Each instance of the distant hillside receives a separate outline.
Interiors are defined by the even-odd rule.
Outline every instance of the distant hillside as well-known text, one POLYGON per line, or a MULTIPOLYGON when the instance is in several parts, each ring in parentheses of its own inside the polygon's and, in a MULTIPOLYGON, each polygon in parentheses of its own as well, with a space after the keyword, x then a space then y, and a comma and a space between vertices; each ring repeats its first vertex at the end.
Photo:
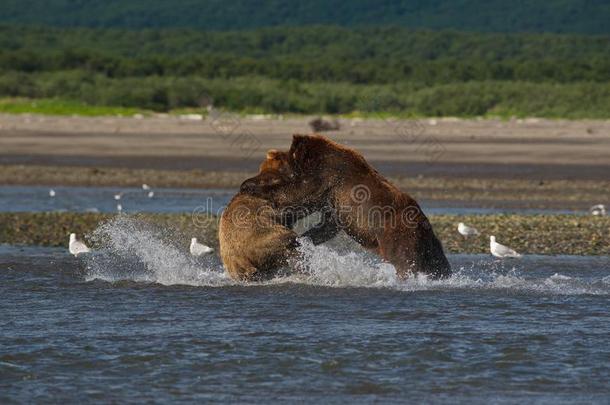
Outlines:
POLYGON ((224 78, 256 75, 286 80, 311 81, 336 81, 358 83, 384 83, 407 82, 427 84, 462 82, 477 80, 526 81, 563 83, 584 81, 605 82, 610 81, 610 36, 559 34, 523 34, 467 33, 440 31, 415 31, 404 28, 347 28, 320 26, 291 28, 277 27, 245 31, 213 32, 179 29, 138 30, 87 28, 49 28, 0 25, 0 71, 44 72, 79 69, 103 74, 109 77, 150 76, 177 76, 194 75, 210 78, 224 78))
POLYGON ((275 0, 259 1, 243 0, 44 0, 1 0, 0 5, 0 22, 8 23, 62 26, 116 27, 129 28, 185 27, 208 30, 242 29, 283 25, 296 26, 319 24, 328 24, 346 26, 394 25, 412 28, 447 29, 490 32, 538 32, 604 34, 610 33, 610 1, 606 0, 359 0, 313 0, 297 1, 275 0))

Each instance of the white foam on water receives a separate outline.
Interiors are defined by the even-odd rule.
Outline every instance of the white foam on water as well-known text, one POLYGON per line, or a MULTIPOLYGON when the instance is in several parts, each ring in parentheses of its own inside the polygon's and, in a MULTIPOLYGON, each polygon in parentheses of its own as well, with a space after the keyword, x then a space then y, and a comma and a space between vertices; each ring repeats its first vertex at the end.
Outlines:
POLYGON ((402 280, 397 277, 393 266, 362 253, 350 252, 342 254, 324 245, 316 246, 306 239, 301 241, 300 251, 302 255, 303 267, 307 269, 304 275, 295 276, 289 279, 294 282, 333 287, 355 287, 388 288, 404 291, 470 289, 508 290, 534 293, 570 295, 590 294, 597 295, 610 295, 609 276, 595 280, 588 280, 556 273, 551 276, 542 278, 527 277, 527 270, 515 268, 514 262, 498 260, 491 258, 481 258, 469 265, 453 269, 454 273, 449 279, 437 280, 431 279, 424 275, 419 275, 402 280))
POLYGON ((87 280, 100 279, 107 281, 130 280, 142 282, 152 282, 167 285, 173 285, 178 284, 200 286, 214 286, 231 284, 231 280, 227 277, 220 266, 212 261, 197 260, 191 256, 188 250, 188 245, 182 248, 175 245, 159 231, 154 230, 148 223, 128 216, 123 215, 103 224, 95 230, 91 238, 102 247, 87 259, 87 280))
POLYGON ((377 262, 360 252, 350 252, 343 254, 339 253, 333 249, 323 245, 315 246, 307 238, 301 238, 298 250, 302 256, 300 265, 305 269, 303 274, 295 276, 295 280, 299 279, 307 284, 336 287, 393 287, 400 284, 393 266, 387 263, 377 262))
POLYGON ((99 279, 111 282, 125 280, 173 285, 183 285, 217 287, 233 285, 249 285, 254 286, 292 283, 339 288, 384 288, 403 291, 474 289, 503 290, 541 294, 579 295, 583 294, 610 295, 610 276, 602 274, 593 280, 556 273, 550 276, 539 277, 531 276, 525 260, 518 263, 478 256, 467 265, 455 268, 452 277, 442 280, 433 280, 421 275, 403 280, 397 278, 394 267, 372 255, 359 251, 342 252, 325 245, 314 246, 308 239, 301 239, 299 271, 261 283, 243 283, 232 280, 225 273, 216 255, 210 255, 203 258, 193 258, 188 251, 188 243, 178 247, 174 242, 177 235, 167 235, 141 220, 124 215, 103 224, 93 233, 92 238, 101 248, 87 258, 87 280, 99 279))

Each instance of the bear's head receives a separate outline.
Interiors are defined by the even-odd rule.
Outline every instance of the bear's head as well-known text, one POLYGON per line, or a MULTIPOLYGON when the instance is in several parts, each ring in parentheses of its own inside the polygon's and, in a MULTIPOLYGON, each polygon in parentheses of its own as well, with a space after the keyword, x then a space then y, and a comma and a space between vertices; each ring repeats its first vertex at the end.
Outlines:
POLYGON ((280 175, 290 177, 294 175, 289 160, 289 156, 288 152, 284 151, 279 151, 275 149, 269 149, 266 155, 266 158, 261 164, 259 168, 259 174, 262 173, 275 172, 280 175))
POLYGON ((260 165, 260 171, 258 175, 245 181, 241 186, 240 191, 269 200, 278 208, 295 208, 318 209, 325 203, 324 198, 331 185, 328 184, 324 164, 324 158, 328 153, 327 149, 331 142, 322 136, 294 135, 291 147, 288 152, 270 150, 267 154, 266 160, 260 165))
POLYGON ((271 149, 267 152, 265 160, 260 165, 258 175, 244 181, 240 187, 240 191, 249 194, 255 195, 261 197, 265 197, 272 189, 283 186, 289 183, 294 177, 293 171, 290 165, 288 152, 271 149))

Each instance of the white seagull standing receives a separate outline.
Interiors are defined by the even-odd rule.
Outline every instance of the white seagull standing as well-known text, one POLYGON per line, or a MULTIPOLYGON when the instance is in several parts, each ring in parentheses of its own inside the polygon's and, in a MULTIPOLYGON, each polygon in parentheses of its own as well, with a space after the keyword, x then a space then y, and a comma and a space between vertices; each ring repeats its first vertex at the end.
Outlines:
POLYGON ((89 253, 90 249, 85 245, 85 243, 76 239, 76 234, 71 232, 69 242, 69 252, 75 256, 75 257, 83 253, 89 253))
POLYGON ((470 236, 472 236, 479 235, 479 231, 476 228, 468 226, 461 222, 458 225, 458 232, 466 238, 470 236))
POLYGON ((49 196, 52 198, 56 196, 56 193, 54 189, 50 189, 49 192, 49 196))
POLYGON ((601 204, 597 204, 597 205, 592 206, 589 210, 590 213, 595 216, 605 216, 606 214, 606 209, 605 205, 601 204))
POLYGON ((149 191, 148 194, 148 198, 153 198, 155 194, 154 191, 149 191))
POLYGON ((150 190, 151 189, 150 186, 144 183, 143 185, 142 183, 142 189, 146 191, 150 190))
POLYGON ((122 196, 122 193, 118 193, 114 195, 114 198, 116 201, 121 200, 122 196))
POLYGON ((190 247, 190 251, 191 255, 198 257, 204 254, 208 254, 213 252, 215 250, 212 248, 197 242, 197 238, 192 238, 191 241, 190 247))
POLYGON ((117 212, 121 213, 123 209, 121 204, 117 204, 117 212))
POLYGON ((520 258, 521 254, 518 253, 514 250, 506 246, 496 242, 495 236, 490 236, 490 251, 493 256, 500 258, 504 258, 508 257, 515 258, 520 258))

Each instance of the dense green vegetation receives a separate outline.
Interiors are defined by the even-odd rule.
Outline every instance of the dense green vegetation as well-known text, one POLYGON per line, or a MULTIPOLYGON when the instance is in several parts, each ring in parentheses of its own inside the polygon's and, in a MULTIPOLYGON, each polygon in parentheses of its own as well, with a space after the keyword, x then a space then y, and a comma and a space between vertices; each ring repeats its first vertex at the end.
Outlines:
MULTIPOLYGON (((413 31, 402 28, 372 28, 350 29, 333 27, 269 28, 252 31, 224 32, 204 32, 189 30, 164 30, 70 29, 0 26, 0 98, 59 99, 36 105, 40 112, 58 107, 60 111, 85 110, 87 105, 150 109, 160 111, 186 107, 201 107, 212 102, 218 108, 262 112, 329 113, 382 112, 400 115, 451 115, 466 116, 487 115, 533 115, 551 117, 610 117, 610 37, 548 34, 479 34, 452 32, 413 31)), ((4 110, 27 110, 28 103, 4 103, 4 110)))
POLYGON ((249 0, 107 0, 3 0, 0 4, 0 22, 65 26, 113 27, 138 28, 185 27, 209 30, 243 29, 273 26, 298 26, 316 24, 331 24, 344 26, 383 25, 393 25, 413 28, 452 29, 469 31, 524 32, 610 33, 610 3, 606 0, 531 0, 527 1, 485 0, 314 0, 298 1, 276 0, 255 1, 249 0))
POLYGON ((202 32, 189 30, 139 31, 115 30, 0 27, 0 69, 33 72, 81 69, 114 77, 149 76, 177 76, 194 75, 208 78, 256 75, 286 80, 311 81, 340 81, 356 83, 392 83, 403 81, 430 84, 487 80, 548 81, 552 82, 605 81, 610 77, 610 37, 538 34, 474 34, 454 32, 413 31, 396 28, 376 28, 351 30, 334 27, 285 28, 263 29, 247 32, 202 32))
POLYGON ((131 116, 139 112, 139 109, 133 108, 98 105, 92 105, 76 101, 57 99, 25 99, 19 98, 15 99, 11 98, 9 99, 0 99, 0 113, 20 114, 21 113, 31 113, 49 115, 68 115, 91 116, 107 116, 111 115, 118 116, 131 116))
POLYGON ((284 113, 320 113, 381 112, 402 116, 477 116, 484 115, 509 116, 529 116, 579 118, 583 117, 600 118, 610 117, 610 83, 581 83, 565 84, 493 81, 458 83, 430 86, 415 85, 410 83, 359 85, 344 83, 315 82, 311 83, 291 82, 259 77, 248 77, 229 79, 207 79, 196 77, 163 77, 157 76, 114 79, 79 71, 38 74, 12 73, 0 75, 0 94, 15 97, 42 98, 64 98, 81 101, 86 104, 145 108, 160 111, 182 107, 199 107, 203 101, 213 100, 214 105, 234 111, 284 113))

